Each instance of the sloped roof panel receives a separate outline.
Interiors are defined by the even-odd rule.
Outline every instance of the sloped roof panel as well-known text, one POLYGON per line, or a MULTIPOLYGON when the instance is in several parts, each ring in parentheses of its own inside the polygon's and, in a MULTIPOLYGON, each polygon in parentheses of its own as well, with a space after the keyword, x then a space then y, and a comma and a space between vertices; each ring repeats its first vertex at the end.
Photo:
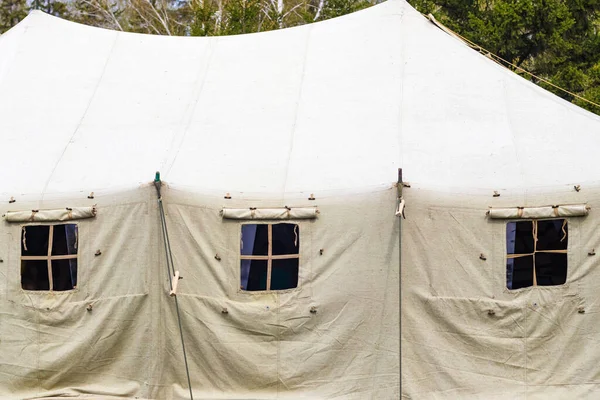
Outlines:
POLYGON ((1 194, 27 194, 35 196, 131 186, 151 180, 155 170, 162 171, 165 182, 198 190, 258 193, 278 197, 287 193, 356 190, 393 183, 398 167, 404 168, 406 180, 428 187, 470 190, 559 185, 596 180, 592 172, 597 158, 593 150, 600 139, 599 118, 566 102, 493 63, 435 27, 402 0, 393 0, 345 17, 280 31, 229 37, 198 38, 153 36, 109 31, 66 22, 36 11, 0 39, 0 130, 5 151, 0 161, 1 194))

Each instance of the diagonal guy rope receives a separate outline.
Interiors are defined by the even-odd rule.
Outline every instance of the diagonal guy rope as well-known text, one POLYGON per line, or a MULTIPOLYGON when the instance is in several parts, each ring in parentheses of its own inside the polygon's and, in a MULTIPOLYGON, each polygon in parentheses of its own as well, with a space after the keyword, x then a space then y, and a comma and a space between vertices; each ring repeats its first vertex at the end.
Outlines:
POLYGON ((511 66, 517 70, 526 74, 553 87, 578 99, 599 108, 600 110, 600 104, 596 103, 577 94, 563 88, 553 83, 548 80, 534 74, 508 61, 455 32, 450 29, 436 20, 432 13, 426 16, 433 24, 448 34, 466 43, 470 47, 489 57, 497 62, 499 60, 506 64, 511 66))
MULTIPOLYGON (((157 191, 159 208, 161 220, 161 225, 164 242, 169 282, 173 289, 173 279, 178 279, 178 275, 175 274, 174 264, 166 222, 166 218, 162 200, 160 175, 157 171, 154 183, 157 191)), ((188 364, 186 351, 183 333, 180 313, 177 296, 175 294, 174 298, 180 335, 187 378, 190 397, 190 400, 193 400, 193 394, 188 364)))

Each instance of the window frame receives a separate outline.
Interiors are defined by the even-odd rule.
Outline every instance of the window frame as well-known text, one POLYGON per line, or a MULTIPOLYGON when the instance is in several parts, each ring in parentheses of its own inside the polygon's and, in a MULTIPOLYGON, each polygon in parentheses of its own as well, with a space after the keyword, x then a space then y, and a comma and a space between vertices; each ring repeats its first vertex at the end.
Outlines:
MULTIPOLYGON (((52 260, 77 260, 77 265, 79 268, 79 224, 72 221, 61 221, 60 223, 48 224, 31 224, 21 225, 21 231, 19 249, 20 256, 19 257, 19 277, 20 287, 22 291, 37 293, 41 292, 64 293, 69 293, 78 290, 79 285, 75 285, 72 289, 66 290, 54 290, 54 285, 52 271, 52 260), (49 226, 48 236, 48 253, 44 256, 23 256, 22 253, 21 246, 23 242, 22 233, 26 228, 33 226, 49 226), (48 283, 49 290, 44 290, 24 289, 21 282, 22 266, 22 261, 47 261, 48 283), (76 225, 77 229, 77 254, 73 255, 52 255, 52 251, 54 238, 54 227, 64 225, 76 225)), ((79 277, 77 275, 77 281, 79 281, 79 277)))
POLYGON ((553 217, 551 218, 532 218, 512 220, 508 220, 504 226, 504 237, 505 249, 504 253, 505 267, 504 269, 506 278, 508 260, 523 257, 533 256, 532 269, 533 278, 532 279, 532 286, 526 286, 514 289, 508 287, 508 283, 505 277, 505 289, 512 293, 513 292, 525 289, 536 288, 544 288, 563 287, 568 284, 569 261, 568 263, 569 246, 572 239, 569 231, 571 223, 567 217, 553 217), (566 254, 566 261, 565 270, 566 268, 565 282, 557 285, 538 285, 537 281, 536 262, 535 255, 538 253, 561 254, 566 254), (554 221, 557 220, 563 220, 563 230, 565 225, 567 226, 567 237, 568 241, 565 249, 549 250, 537 250, 538 241, 536 238, 537 225, 539 221, 554 221), (528 222, 528 221, 533 223, 533 253, 519 253, 509 254, 507 244, 507 228, 510 223, 528 222))
POLYGON ((241 247, 238 247, 239 260, 238 261, 238 281, 239 292, 251 294, 260 293, 276 293, 300 289, 300 275, 301 255, 300 246, 298 246, 298 253, 294 254, 272 255, 273 241, 273 225, 280 224, 286 224, 295 225, 298 230, 297 236, 300 240, 300 224, 295 221, 290 221, 280 222, 270 221, 266 222, 252 221, 252 222, 240 224, 238 231, 240 235, 238 243, 241 243, 243 226, 248 225, 267 225, 267 232, 268 248, 267 255, 245 255, 241 254, 241 247), (241 274, 241 264, 242 260, 258 260, 267 261, 267 275, 266 290, 247 290, 241 288, 242 277, 241 274), (272 271, 272 260, 284 260, 286 259, 298 259, 298 274, 297 285, 294 287, 283 289, 271 289, 272 271))

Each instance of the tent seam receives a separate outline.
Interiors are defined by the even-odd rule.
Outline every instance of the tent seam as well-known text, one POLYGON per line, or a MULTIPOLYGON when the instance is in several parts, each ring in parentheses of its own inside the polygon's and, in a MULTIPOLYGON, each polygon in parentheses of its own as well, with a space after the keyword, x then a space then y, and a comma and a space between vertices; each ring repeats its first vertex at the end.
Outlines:
POLYGON ((58 159, 53 168, 42 190, 40 202, 43 202, 45 194, 51 181, 54 174, 65 155, 68 148, 71 143, 72 143, 75 136, 78 132, 89 110, 98 90, 103 79, 109 62, 119 37, 119 33, 115 33, 115 37, 110 49, 108 53, 108 56, 102 68, 102 71, 93 91, 86 107, 76 127, 58 159))
POLYGON ((518 167, 521 180, 521 187, 524 187, 524 173, 523 166, 520 160, 520 157, 517 140, 514 129, 514 126, 511 119, 510 108, 510 102, 508 98, 507 90, 508 90, 506 79, 502 80, 503 93, 503 97, 505 108, 506 121, 508 125, 509 130, 512 141, 513 149, 516 163, 518 167))
POLYGON ((298 91, 293 120, 290 135, 290 143, 288 151, 287 163, 285 168, 285 172, 283 185, 282 196, 283 197, 287 191, 287 186, 289 175, 292 154, 297 124, 298 122, 298 116, 301 103, 306 72, 306 68, 310 43, 313 27, 311 24, 306 36, 307 36, 304 51, 303 62, 298 91))
MULTIPOLYGON (((175 134, 172 140, 172 145, 169 150, 174 149, 174 155, 171 161, 169 161, 168 157, 164 160, 163 165, 165 170, 163 176, 169 174, 173 167, 192 123, 192 120, 196 112, 200 98, 203 92, 206 79, 209 73, 211 61, 215 52, 215 48, 218 44, 219 38, 217 37, 214 41, 209 42, 209 47, 207 50, 209 53, 206 59, 206 64, 203 70, 203 76, 193 103, 193 106, 189 106, 182 119, 184 119, 184 126, 183 131, 180 135, 175 134), (180 139, 178 144, 176 144, 179 135, 180 139)), ((200 78, 200 73, 197 78, 197 83, 200 78)))
POLYGON ((403 29, 404 27, 403 22, 405 14, 403 9, 399 17, 400 19, 398 23, 400 27, 399 44, 400 42, 400 70, 401 68, 400 77, 400 95, 398 113, 398 133, 397 137, 398 153, 398 161, 399 163, 398 168, 402 168, 404 162, 402 142, 403 144, 404 123, 403 113, 405 98, 405 87, 404 87, 406 72, 405 50, 406 46, 405 42, 402 40, 403 36, 403 29))

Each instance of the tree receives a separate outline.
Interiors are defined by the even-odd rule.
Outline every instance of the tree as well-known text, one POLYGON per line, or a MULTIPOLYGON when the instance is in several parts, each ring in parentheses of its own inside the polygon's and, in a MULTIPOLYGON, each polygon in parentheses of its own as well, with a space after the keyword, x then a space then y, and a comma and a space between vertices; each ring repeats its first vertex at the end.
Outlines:
POLYGON ((124 29, 121 24, 122 4, 114 0, 75 0, 71 2, 70 20, 88 25, 110 29, 123 31, 124 29))
POLYGON ((27 16, 28 10, 26 0, 0 0, 0 34, 3 33, 15 25, 20 21, 27 16))
POLYGON ((29 1, 31 9, 37 9, 56 16, 89 25, 118 30, 142 33, 166 35, 187 35, 198 36, 231 35, 264 31, 295 26, 339 16, 370 6, 379 0, 0 0, 0 28, 6 30, 25 17, 29 9, 27 1, 29 1))
POLYGON ((232 0, 194 0, 192 4, 193 16, 191 35, 196 36, 230 35, 265 31, 295 26, 343 15, 369 6, 374 4, 366 0, 232 0))
POLYGON ((324 20, 337 17, 361 10, 372 5, 368 0, 327 0, 321 2, 315 15, 314 21, 320 20, 324 20))
POLYGON ((32 0, 30 8, 42 11, 48 14, 67 19, 70 17, 68 9, 68 5, 66 2, 58 0, 32 0))

